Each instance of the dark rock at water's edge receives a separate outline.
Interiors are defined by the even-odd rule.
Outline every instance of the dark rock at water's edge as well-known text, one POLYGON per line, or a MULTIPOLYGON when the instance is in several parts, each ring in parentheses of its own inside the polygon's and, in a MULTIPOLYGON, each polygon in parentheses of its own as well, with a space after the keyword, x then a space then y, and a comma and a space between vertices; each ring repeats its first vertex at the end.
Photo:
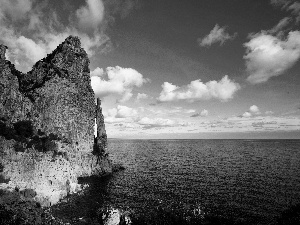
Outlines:
POLYGON ((30 72, 25 74, 18 71, 12 63, 5 59, 6 46, 0 44, 0 189, 12 191, 16 188, 21 191, 28 190, 33 190, 35 194, 32 198, 43 206, 51 206, 67 195, 81 190, 76 179, 79 177, 112 173, 112 166, 107 154, 107 139, 101 107, 101 102, 98 98, 95 105, 95 96, 90 83, 89 60, 85 51, 81 46, 79 38, 70 36, 49 55, 35 64, 30 72), (94 125, 96 119, 97 125, 97 138, 94 137, 94 125))

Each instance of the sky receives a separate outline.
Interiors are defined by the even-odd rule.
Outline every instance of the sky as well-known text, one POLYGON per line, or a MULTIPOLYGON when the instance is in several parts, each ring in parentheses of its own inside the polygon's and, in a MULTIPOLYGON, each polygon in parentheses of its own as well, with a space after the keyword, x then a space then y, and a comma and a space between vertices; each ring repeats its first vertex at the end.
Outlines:
POLYGON ((186 139, 219 138, 271 138, 300 138, 300 2, 295 0, 111 0, 0 0, 0 42, 9 47, 6 56, 21 72, 28 72, 36 62, 50 53, 69 35, 79 36, 83 47, 90 57, 91 84, 96 96, 101 98, 107 133, 109 138, 154 139, 182 138, 186 139))

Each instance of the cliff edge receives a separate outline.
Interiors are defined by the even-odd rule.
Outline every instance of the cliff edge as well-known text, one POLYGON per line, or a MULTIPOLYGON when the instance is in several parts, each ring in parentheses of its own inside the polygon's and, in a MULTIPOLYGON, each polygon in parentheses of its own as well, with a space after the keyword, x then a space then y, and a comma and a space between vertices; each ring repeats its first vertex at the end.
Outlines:
POLYGON ((35 64, 30 72, 24 74, 16 70, 14 65, 5 58, 6 46, 0 44, 0 184, 0 188, 8 190, 17 189, 31 194, 34 199, 44 205, 54 204, 68 194, 76 192, 79 188, 77 177, 106 174, 112 171, 111 163, 106 153, 107 140, 100 99, 95 103, 95 96, 90 84, 89 60, 85 51, 81 46, 79 38, 70 36, 49 55, 35 64), (96 120, 97 126, 97 137, 94 137, 94 126, 96 120))

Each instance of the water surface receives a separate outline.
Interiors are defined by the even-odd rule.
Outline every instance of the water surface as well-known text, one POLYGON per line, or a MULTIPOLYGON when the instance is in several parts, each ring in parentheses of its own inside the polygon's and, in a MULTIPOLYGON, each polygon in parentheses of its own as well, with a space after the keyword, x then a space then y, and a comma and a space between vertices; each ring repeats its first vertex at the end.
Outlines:
POLYGON ((249 218, 256 218, 267 221, 277 216, 285 209, 300 202, 300 140, 295 140, 109 140, 109 153, 113 161, 124 165, 126 170, 115 175, 111 180, 108 185, 112 203, 123 206, 128 206, 146 212, 159 204, 163 204, 167 207, 187 207, 196 205, 219 210, 234 217, 249 218))
POLYGON ((126 169, 105 178, 92 181, 90 190, 81 198, 72 203, 72 207, 61 207, 59 212, 74 216, 93 217, 98 208, 104 205, 133 210, 136 215, 140 215, 145 218, 151 218, 151 214, 156 213, 158 208, 182 214, 196 208, 200 208, 227 218, 231 218, 235 221, 243 221, 247 224, 275 224, 276 218, 286 209, 300 202, 300 140, 124 140, 110 139, 108 143, 109 154, 113 162, 123 164, 126 169))

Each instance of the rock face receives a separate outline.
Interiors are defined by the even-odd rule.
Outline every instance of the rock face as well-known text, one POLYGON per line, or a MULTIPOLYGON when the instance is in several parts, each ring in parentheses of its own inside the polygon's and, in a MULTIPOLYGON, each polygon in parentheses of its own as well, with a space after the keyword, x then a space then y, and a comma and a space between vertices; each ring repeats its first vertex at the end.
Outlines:
POLYGON ((98 98, 97 97, 96 110, 96 116, 97 132, 97 136, 95 139, 94 144, 95 142, 94 149, 95 153, 99 155, 99 154, 101 155, 106 152, 107 148, 107 138, 104 121, 104 117, 102 113, 101 102, 102 101, 98 98))
POLYGON ((111 172, 111 163, 106 154, 107 141, 100 99, 95 106, 95 96, 90 84, 89 58, 81 45, 79 38, 70 36, 49 55, 35 64, 30 72, 24 74, 16 70, 13 64, 5 59, 6 46, 0 45, 0 156, 0 180, 10 181, 2 186, 8 188, 31 189, 35 190, 37 194, 35 198, 43 204, 55 203, 64 196, 75 191, 77 187, 77 177, 83 176, 98 175, 111 172), (96 119, 97 125, 98 138, 94 138, 94 125, 96 119))

